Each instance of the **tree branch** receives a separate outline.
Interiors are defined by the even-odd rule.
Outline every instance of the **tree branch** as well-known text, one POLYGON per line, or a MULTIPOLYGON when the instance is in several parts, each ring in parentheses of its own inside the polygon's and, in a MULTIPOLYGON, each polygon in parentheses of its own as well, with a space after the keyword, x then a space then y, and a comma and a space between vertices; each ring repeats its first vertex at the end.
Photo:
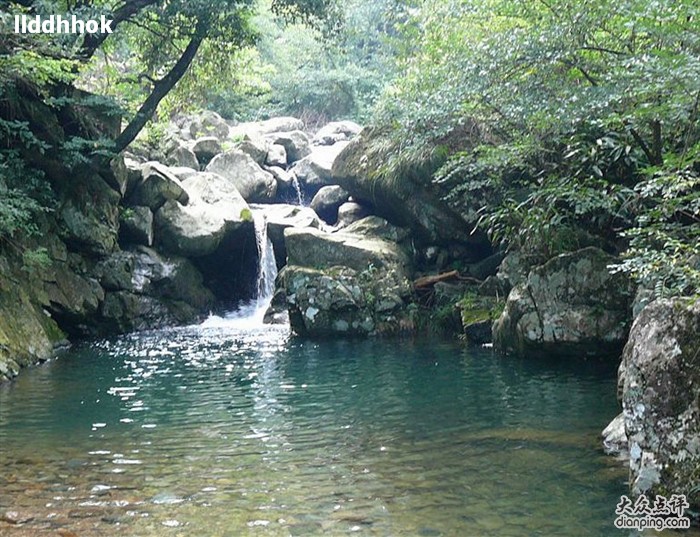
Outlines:
POLYGON ((120 152, 130 144, 154 114, 160 102, 185 74, 196 54, 206 35, 207 22, 201 19, 197 24, 194 34, 180 58, 166 75, 155 83, 151 93, 142 105, 134 117, 115 141, 115 151, 120 152))
POLYGON ((650 149, 646 143, 636 130, 631 125, 629 121, 623 119, 623 125, 627 128, 634 139, 640 147, 651 165, 656 165, 660 164, 655 157, 654 152, 650 149))
MULTIPOLYGON (((112 12, 111 18, 113 19, 112 27, 114 31, 119 24, 129 19, 145 8, 158 2, 158 0, 125 0, 122 5, 112 12)), ((110 34, 106 33, 98 33, 92 34, 86 33, 78 56, 86 60, 90 59, 110 34)))
POLYGON ((583 46, 579 48, 581 50, 594 51, 607 53, 619 56, 623 56, 627 54, 623 52, 603 47, 595 46, 583 46))

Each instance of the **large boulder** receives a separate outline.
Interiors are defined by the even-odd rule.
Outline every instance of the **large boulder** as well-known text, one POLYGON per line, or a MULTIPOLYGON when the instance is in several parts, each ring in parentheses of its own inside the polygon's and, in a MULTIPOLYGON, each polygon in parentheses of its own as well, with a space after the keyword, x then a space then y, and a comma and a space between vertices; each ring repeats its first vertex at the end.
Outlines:
POLYGON ((246 201, 251 202, 270 202, 276 197, 277 183, 271 174, 263 170, 250 155, 241 151, 234 149, 218 155, 206 166, 206 171, 218 174, 230 180, 246 201))
POLYGON ((410 237, 410 233, 407 229, 394 226, 381 217, 373 216, 368 216, 358 220, 342 229, 341 233, 347 233, 380 238, 394 243, 403 244, 410 237))
POLYGON ((248 219, 246 211, 249 207, 242 195, 231 181, 220 175, 209 172, 200 172, 187 178, 183 184, 191 199, 193 204, 206 204, 210 214, 216 214, 229 224, 236 224, 248 219))
POLYGON ((173 147, 167 152, 165 162, 168 166, 177 167, 185 167, 199 169, 199 162, 195 152, 183 143, 181 143, 173 147))
POLYGON ((329 185, 321 188, 312 199, 310 206, 326 223, 333 225, 337 220, 339 207, 349 199, 349 194, 342 187, 335 185, 329 185))
POLYGON ((347 233, 330 234, 315 230, 290 228, 285 231, 289 265, 282 271, 279 279, 286 295, 292 329, 299 334, 313 337, 333 335, 372 335, 412 331, 414 327, 410 310, 405 307, 412 291, 409 279, 410 265, 408 257, 396 244, 380 238, 347 233))
POLYGON ((295 162, 305 157, 311 153, 310 143, 308 135, 299 129, 287 132, 276 132, 270 135, 267 135, 267 139, 273 144, 282 145, 285 149, 289 163, 295 162))
POLYGON ((184 129, 187 134, 189 139, 196 139, 205 136, 213 136, 221 140, 227 139, 229 135, 230 127, 221 116, 214 112, 209 111, 205 111, 185 121, 185 125, 184 129))
POLYGON ((134 191, 129 200, 129 205, 146 206, 156 212, 167 200, 175 200, 182 204, 187 204, 189 199, 187 192, 184 189, 180 180, 170 171, 168 167, 156 162, 148 162, 142 166, 142 181, 136 186, 134 191))
POLYGON ((284 146, 277 144, 270 144, 269 149, 266 156, 265 162, 268 166, 275 167, 279 167, 286 168, 287 164, 287 155, 284 146))
POLYGON ((525 282, 513 288, 508 297, 504 311, 494 326, 494 343, 500 350, 519 355, 546 354, 581 356, 619 353, 625 343, 631 322, 631 306, 634 295, 633 285, 625 275, 620 273, 611 274, 609 266, 617 260, 599 249, 591 247, 571 253, 561 255, 532 270, 525 282))
POLYGON ((472 233, 475 222, 466 220, 443 199, 445 195, 432 181, 432 175, 437 165, 430 163, 408 165, 391 173, 387 173, 387 164, 385 135, 377 130, 366 128, 338 155, 333 164, 330 183, 339 185, 346 189, 355 200, 373 207, 373 212, 398 226, 412 228, 417 239, 425 244, 450 245, 456 242, 479 248, 484 248, 488 241, 482 233, 472 233))
MULTIPOLYGON (((217 155, 223 152, 222 145, 218 137, 212 136, 206 136, 196 139, 192 147, 192 150, 196 156, 196 161, 200 164, 195 168, 204 167, 217 155)), ((183 166, 187 166, 185 163, 183 166)))
POLYGON ((250 137, 250 136, 245 139, 235 144, 235 148, 251 156, 251 157, 259 166, 263 166, 266 162, 269 149, 271 145, 268 141, 260 137, 250 137))
POLYGON ((630 483, 633 494, 660 495, 668 497, 674 494, 684 494, 694 512, 700 510, 700 368, 700 300, 694 299, 657 300, 645 307, 635 321, 623 353, 620 374, 624 420, 629 449, 630 483))
POLYGON ((367 207, 353 201, 349 201, 342 204, 338 207, 336 227, 343 228, 352 224, 364 218, 369 215, 369 211, 367 207))
POLYGON ((321 128, 314 136, 312 140, 312 144, 317 145, 332 145, 342 141, 349 141, 360 133, 362 127, 356 123, 348 120, 329 123, 321 128))
POLYGON ((303 204, 304 197, 298 179, 294 173, 276 166, 270 166, 265 169, 272 174, 277 184, 277 201, 284 203, 295 203, 299 205, 303 204))
POLYGON ((331 170, 334 162, 338 156, 347 145, 347 142, 340 142, 330 146, 324 146, 314 147, 311 153, 295 163, 291 169, 295 173, 299 180, 306 195, 311 198, 323 187, 333 183, 331 170))
POLYGON ((172 200, 165 203, 158 211, 155 216, 155 242, 166 251, 178 255, 189 257, 205 256, 215 251, 224 238, 229 228, 228 224, 222 215, 211 211, 211 207, 206 204, 194 204, 190 206, 183 206, 172 200))
POLYGON ((225 238, 251 221, 252 215, 249 207, 233 183, 225 177, 211 172, 200 172, 188 178, 183 184, 191 199, 191 203, 185 206, 173 201, 166 202, 155 215, 155 242, 172 254, 188 257, 199 257, 213 254, 225 238))
POLYGON ((110 332, 161 327, 165 325, 194 321, 198 316, 210 310, 214 304, 214 295, 202 284, 202 276, 189 260, 173 256, 166 257, 147 247, 139 247, 133 250, 117 252, 100 262, 95 269, 95 273, 107 292, 100 311, 99 322, 106 327, 105 331, 110 332))

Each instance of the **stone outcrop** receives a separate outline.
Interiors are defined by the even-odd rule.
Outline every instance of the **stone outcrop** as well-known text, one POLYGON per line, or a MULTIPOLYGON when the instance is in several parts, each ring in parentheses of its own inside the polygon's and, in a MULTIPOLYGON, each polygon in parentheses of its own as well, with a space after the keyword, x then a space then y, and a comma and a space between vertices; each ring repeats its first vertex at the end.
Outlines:
POLYGON ((21 368, 46 359, 51 355, 56 345, 64 341, 65 337, 54 320, 32 299, 31 295, 10 277, 10 269, 6 260, 0 257, 0 382, 14 378, 21 368))
POLYGON ((616 259, 597 248, 587 248, 576 252, 558 256, 531 271, 526 281, 514 287, 509 294, 504 311, 494 326, 494 343, 500 350, 520 355, 545 354, 579 356, 613 354, 618 353, 625 343, 631 322, 631 306, 635 291, 628 278, 622 274, 611 274, 608 268, 616 259))
POLYGON ((619 378, 622 398, 624 422, 629 449, 630 483, 633 494, 661 495, 669 497, 673 494, 685 494, 693 511, 698 512, 700 506, 700 394, 700 299, 656 300, 641 311, 631 330, 629 340, 624 349, 619 378))
POLYGON ((149 248, 139 247, 133 250, 117 252, 99 263, 95 271, 106 294, 99 312, 99 322, 103 324, 105 332, 116 333, 136 329, 140 330, 195 321, 202 312, 212 308, 215 302, 215 297, 203 284, 202 277, 193 264, 184 258, 163 256, 149 248))
POLYGON ((88 175, 72 180, 62 194, 62 200, 59 209, 59 215, 61 220, 60 231, 62 238, 74 248, 95 255, 102 255, 109 252, 115 248, 118 238, 118 222, 119 218, 118 205, 121 198, 120 194, 112 188, 98 175, 88 175))
POLYGON ((432 183, 432 170, 411 167, 399 173, 400 178, 385 174, 387 156, 376 149, 382 145, 382 134, 371 129, 364 129, 359 136, 352 140, 334 161, 330 183, 339 185, 346 189, 355 200, 373 208, 373 212, 397 226, 411 228, 418 239, 427 244, 447 245, 456 242, 480 248, 487 244, 486 238, 478 233, 472 233, 475 222, 466 220, 441 199, 443 195, 432 183))
POLYGON ((289 265, 281 272, 279 279, 284 289, 288 306, 291 326, 297 333, 312 337, 338 335, 373 335, 412 331, 414 327, 412 316, 406 306, 412 291, 409 280, 410 264, 408 257, 398 245, 383 238, 355 233, 338 233, 330 234, 315 230, 290 228, 285 231, 289 265))

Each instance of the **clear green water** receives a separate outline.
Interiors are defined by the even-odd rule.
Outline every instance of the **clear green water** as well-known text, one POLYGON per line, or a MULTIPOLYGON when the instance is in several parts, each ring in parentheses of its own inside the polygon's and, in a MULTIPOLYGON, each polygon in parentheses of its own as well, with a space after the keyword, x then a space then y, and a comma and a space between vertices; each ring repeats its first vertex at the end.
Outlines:
POLYGON ((303 342, 290 338, 286 329, 215 329, 191 328, 134 335, 82 346, 45 365, 25 371, 15 382, 0 387, 0 514, 11 509, 34 518, 20 527, 0 522, 0 535, 158 536, 325 535, 430 536, 587 536, 622 535, 613 526, 615 504, 626 490, 624 469, 600 452, 598 434, 616 413, 614 365, 513 360, 449 343, 430 341, 353 341, 303 342))

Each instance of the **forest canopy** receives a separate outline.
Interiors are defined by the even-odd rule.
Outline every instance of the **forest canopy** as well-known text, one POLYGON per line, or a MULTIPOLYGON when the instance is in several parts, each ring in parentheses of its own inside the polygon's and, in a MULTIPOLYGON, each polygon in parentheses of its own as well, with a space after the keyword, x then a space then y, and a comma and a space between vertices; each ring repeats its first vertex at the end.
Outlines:
MULTIPOLYGON (((151 118, 164 122, 175 114, 208 107, 233 120, 252 120, 283 113, 302 116, 310 126, 332 119, 355 119, 375 126, 375 150, 384 156, 376 175, 399 181, 406 170, 422 170, 457 211, 466 211, 476 196, 484 200, 476 226, 488 232, 494 243, 542 259, 591 244, 601 245, 624 256, 616 270, 626 270, 659 295, 688 294, 700 289, 700 23, 700 7, 695 0, 587 0, 352 0, 343 4, 321 0, 192 0, 52 1, 14 0, 4 14, 76 13, 87 16, 107 14, 116 21, 112 36, 74 36, 0 35, 0 99, 5 100, 21 80, 40 93, 58 85, 75 85, 109 98, 127 122, 111 149, 124 149, 151 118)), ((0 113, 2 136, 33 143, 32 134, 0 113)), ((4 168, 11 167, 10 153, 4 152, 4 168)))

